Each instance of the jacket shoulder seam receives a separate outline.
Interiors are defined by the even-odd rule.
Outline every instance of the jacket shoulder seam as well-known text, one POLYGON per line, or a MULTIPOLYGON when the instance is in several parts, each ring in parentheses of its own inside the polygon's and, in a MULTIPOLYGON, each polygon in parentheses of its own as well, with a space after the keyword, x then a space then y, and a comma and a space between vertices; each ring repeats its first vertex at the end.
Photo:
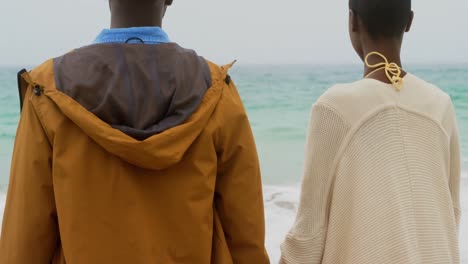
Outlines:
POLYGON ((35 101, 34 103, 35 99, 32 97, 36 96, 34 94, 30 94, 30 95, 28 98, 27 102, 32 108, 37 118, 41 125, 42 129, 44 132, 47 138, 49 145, 52 146, 52 137, 46 125, 45 116, 40 107, 35 101))

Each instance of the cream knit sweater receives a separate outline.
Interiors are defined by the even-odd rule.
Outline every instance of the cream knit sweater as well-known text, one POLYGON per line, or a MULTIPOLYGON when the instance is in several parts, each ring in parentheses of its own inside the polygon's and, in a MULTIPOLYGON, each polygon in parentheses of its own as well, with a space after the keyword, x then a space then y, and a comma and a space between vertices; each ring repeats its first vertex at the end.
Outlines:
POLYGON ((401 92, 397 92, 391 85, 370 79, 333 87, 320 98, 313 108, 308 134, 305 168, 300 204, 295 225, 287 236, 282 246, 282 263, 347 263, 358 264, 459 263, 458 228, 460 217, 459 190, 460 174, 460 154, 458 134, 454 110, 450 97, 436 87, 412 75, 406 74, 401 92))

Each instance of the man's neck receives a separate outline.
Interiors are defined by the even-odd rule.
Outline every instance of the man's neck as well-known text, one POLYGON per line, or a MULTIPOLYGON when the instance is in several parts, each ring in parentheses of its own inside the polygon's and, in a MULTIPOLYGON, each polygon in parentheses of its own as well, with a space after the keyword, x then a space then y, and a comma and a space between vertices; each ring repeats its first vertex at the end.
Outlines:
POLYGON ((151 19, 127 19, 113 18, 111 21, 111 28, 121 28, 142 27, 162 27, 162 21, 154 21, 151 19))
POLYGON ((164 10, 157 8, 151 8, 139 6, 131 6, 133 7, 125 6, 114 6, 111 12, 111 28, 118 28, 141 27, 161 27, 164 14, 164 10))

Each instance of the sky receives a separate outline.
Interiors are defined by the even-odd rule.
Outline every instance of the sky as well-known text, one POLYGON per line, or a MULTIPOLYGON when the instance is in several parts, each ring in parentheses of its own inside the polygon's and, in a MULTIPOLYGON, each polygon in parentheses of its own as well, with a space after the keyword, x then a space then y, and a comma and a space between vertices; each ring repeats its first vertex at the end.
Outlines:
MULTIPOLYGON (((348 15, 347 0, 220 0, 174 0, 173 6, 169 9, 164 22, 164 27, 172 40, 184 47, 194 49, 201 55, 219 64, 223 64, 236 59, 243 64, 351 64, 360 62, 352 49, 347 32, 348 15)), ((16 1, 0 0, 0 31, 3 35, 0 39, 0 65, 37 65, 49 58, 59 56, 73 49, 91 43, 100 30, 109 26, 109 13, 107 0, 21 0, 16 1)), ((412 30, 406 37, 403 49, 403 60, 408 63, 444 64, 449 63, 468 63, 468 0, 413 0, 413 8, 416 15, 412 30)))

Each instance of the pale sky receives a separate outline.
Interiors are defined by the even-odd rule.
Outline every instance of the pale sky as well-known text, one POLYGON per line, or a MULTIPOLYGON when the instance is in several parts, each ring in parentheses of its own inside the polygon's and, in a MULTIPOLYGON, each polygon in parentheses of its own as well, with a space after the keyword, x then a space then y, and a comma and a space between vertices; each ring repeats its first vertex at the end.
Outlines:
MULTIPOLYGON (((168 11, 164 26, 172 40, 187 48, 195 49, 201 55, 215 62, 222 64, 235 59, 244 64, 277 64, 282 63, 303 64, 356 63, 360 62, 350 46, 347 30, 348 0, 174 0, 174 4, 168 11)), ((36 65, 50 57, 58 56, 72 49, 90 43, 102 28, 109 27, 109 13, 106 0, 0 0, 0 31, 3 35, 0 39, 0 65, 36 65)), ((468 0, 413 0, 413 8, 416 14, 412 32, 407 35, 403 51, 404 61, 412 63, 468 63, 468 0)))

